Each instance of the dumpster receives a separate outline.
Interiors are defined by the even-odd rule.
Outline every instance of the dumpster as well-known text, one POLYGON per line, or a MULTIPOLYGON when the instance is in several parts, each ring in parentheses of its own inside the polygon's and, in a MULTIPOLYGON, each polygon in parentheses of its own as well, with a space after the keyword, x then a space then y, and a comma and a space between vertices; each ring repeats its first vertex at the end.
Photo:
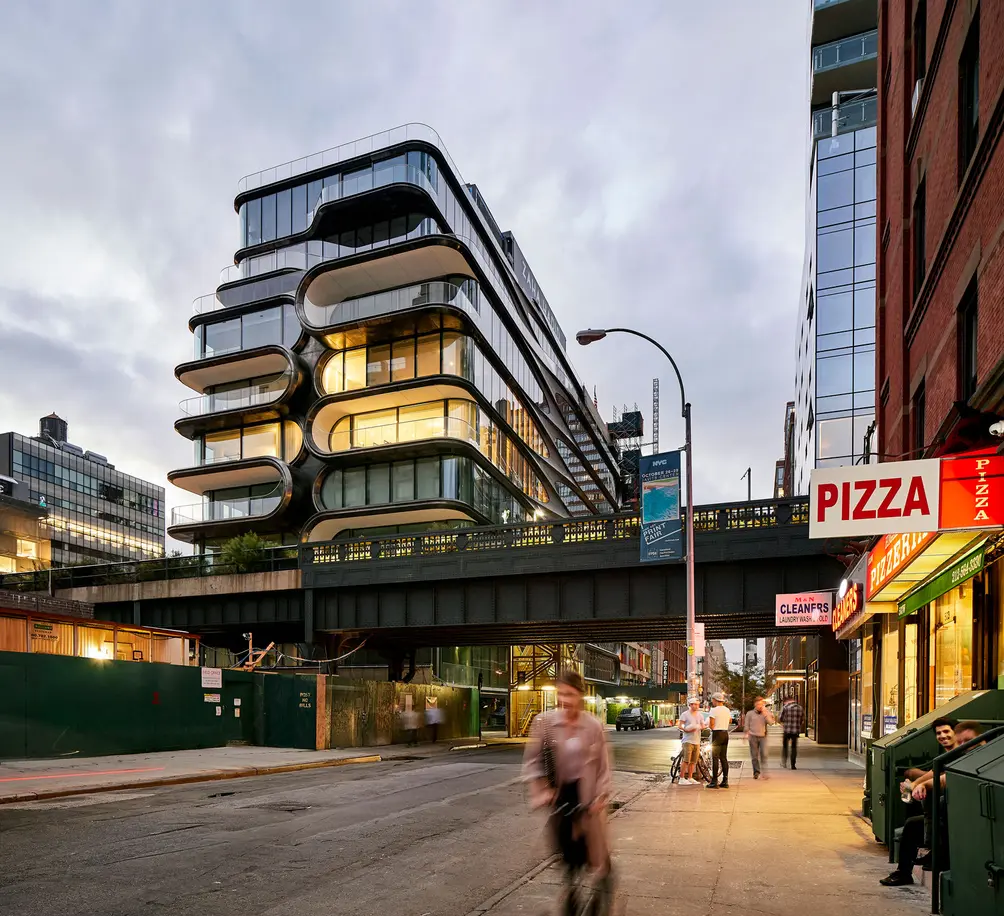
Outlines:
POLYGON ((969 691, 952 699, 906 726, 873 742, 868 752, 868 780, 870 796, 862 803, 870 808, 873 833, 878 841, 887 845, 892 858, 894 831, 903 825, 905 818, 905 807, 900 799, 899 786, 905 770, 910 767, 927 765, 940 751, 931 726, 936 719, 992 721, 1004 720, 1004 691, 998 690, 969 691))
POLYGON ((951 868, 941 874, 941 912, 946 916, 999 916, 1004 912, 1004 735, 974 749, 946 765, 947 824, 951 868))

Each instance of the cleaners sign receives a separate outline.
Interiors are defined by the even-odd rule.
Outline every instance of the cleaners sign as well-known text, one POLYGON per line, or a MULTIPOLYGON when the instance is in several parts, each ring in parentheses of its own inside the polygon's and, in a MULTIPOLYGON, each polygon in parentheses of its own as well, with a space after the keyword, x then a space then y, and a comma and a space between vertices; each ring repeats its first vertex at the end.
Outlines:
POLYGON ((830 626, 831 616, 833 605, 833 592, 811 592, 809 593, 776 595, 775 623, 779 627, 830 626))

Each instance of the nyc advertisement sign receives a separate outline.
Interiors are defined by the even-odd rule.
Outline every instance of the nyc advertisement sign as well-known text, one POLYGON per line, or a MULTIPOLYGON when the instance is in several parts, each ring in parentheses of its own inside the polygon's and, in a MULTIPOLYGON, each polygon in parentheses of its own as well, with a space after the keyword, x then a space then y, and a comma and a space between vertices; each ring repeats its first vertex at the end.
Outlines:
POLYGON ((810 592, 808 593, 784 594, 776 596, 775 623, 779 627, 830 626, 833 606, 833 592, 810 592))
POLYGON ((641 542, 640 561, 664 561, 679 560, 683 558, 680 504, 681 459, 679 450, 650 456, 641 456, 639 464, 639 472, 641 495, 641 542))
POLYGON ((945 458, 813 470, 810 482, 810 538, 863 537, 886 534, 904 534, 1002 527, 1004 523, 1004 455, 979 453, 945 458))

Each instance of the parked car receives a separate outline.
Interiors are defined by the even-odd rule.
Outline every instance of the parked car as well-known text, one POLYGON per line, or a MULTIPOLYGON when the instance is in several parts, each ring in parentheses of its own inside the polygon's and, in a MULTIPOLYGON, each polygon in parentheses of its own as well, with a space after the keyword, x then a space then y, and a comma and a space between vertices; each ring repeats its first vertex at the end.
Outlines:
POLYGON ((623 709, 618 715, 615 722, 616 731, 627 730, 641 730, 654 728, 654 724, 651 715, 640 707, 623 709))

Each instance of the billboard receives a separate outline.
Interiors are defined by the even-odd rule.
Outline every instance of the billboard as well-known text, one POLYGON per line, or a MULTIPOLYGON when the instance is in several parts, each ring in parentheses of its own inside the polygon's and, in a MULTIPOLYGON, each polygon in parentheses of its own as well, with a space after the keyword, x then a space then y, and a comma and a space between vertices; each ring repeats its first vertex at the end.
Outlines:
POLYGON ((641 495, 641 561, 666 561, 683 559, 680 502, 681 459, 679 450, 650 456, 640 456, 639 471, 641 495))
POLYGON ((830 626, 833 606, 833 592, 806 592, 802 593, 776 595, 775 616, 775 624, 779 627, 830 626))

